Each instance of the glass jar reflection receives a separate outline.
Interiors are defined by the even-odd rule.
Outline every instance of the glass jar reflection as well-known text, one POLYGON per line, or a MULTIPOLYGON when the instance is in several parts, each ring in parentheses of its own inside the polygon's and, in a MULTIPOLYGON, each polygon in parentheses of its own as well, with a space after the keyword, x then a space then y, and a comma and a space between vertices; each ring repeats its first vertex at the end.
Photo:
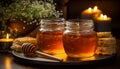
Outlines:
POLYGON ((63 44, 65 51, 69 58, 70 57, 89 57, 94 55, 94 52, 96 48, 97 42, 97 35, 95 31, 93 29, 94 25, 92 20, 68 20, 70 21, 66 21, 66 29, 63 34, 63 44))
POLYGON ((37 35, 37 37, 38 47, 40 51, 50 54, 54 54, 63 53, 64 51, 63 47, 62 38, 63 32, 65 27, 63 26, 65 26, 64 23, 64 19, 62 18, 59 18, 55 19, 43 19, 41 22, 41 27, 38 32, 37 35))

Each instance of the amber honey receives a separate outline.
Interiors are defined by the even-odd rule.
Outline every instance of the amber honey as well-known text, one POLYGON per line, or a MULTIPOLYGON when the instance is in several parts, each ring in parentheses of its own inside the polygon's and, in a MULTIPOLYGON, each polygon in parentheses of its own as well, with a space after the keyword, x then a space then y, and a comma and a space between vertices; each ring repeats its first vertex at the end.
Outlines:
POLYGON ((62 37, 64 29, 64 25, 65 27, 64 22, 64 18, 57 18, 53 19, 42 19, 41 21, 41 25, 39 30, 37 34, 37 41, 39 50, 45 53, 52 54, 57 54, 64 53, 63 45, 62 41, 62 37))
POLYGON ((97 45, 97 35, 95 31, 94 30, 94 25, 92 20, 69 20, 71 21, 66 21, 66 29, 63 34, 63 43, 64 49, 68 57, 88 57, 93 56, 97 45))
POLYGON ((63 36, 63 42, 65 51, 69 57, 89 57, 94 55, 94 52, 96 48, 97 43, 95 42, 97 42, 97 38, 95 33, 91 34, 76 34, 78 35, 72 34, 74 35, 70 34, 67 34, 63 36))
POLYGON ((37 41, 39 46, 38 46, 41 52, 42 51, 46 53, 53 54, 63 53, 64 52, 62 40, 62 36, 63 32, 61 31, 50 31, 52 32, 48 31, 50 32, 46 31, 48 32, 39 31, 37 37, 37 41))

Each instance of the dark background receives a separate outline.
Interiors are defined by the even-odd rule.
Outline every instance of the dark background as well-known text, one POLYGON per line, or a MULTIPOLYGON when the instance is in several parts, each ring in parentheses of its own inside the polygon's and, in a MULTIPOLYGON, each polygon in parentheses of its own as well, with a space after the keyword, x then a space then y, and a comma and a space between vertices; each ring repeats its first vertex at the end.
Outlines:
POLYGON ((114 37, 119 38, 120 38, 120 2, 117 0, 62 0, 66 3, 62 3, 62 7, 65 7, 63 8, 64 12, 64 16, 67 20, 68 19, 80 18, 80 15, 82 11, 90 7, 98 6, 98 7, 103 13, 104 14, 105 14, 110 17, 112 18, 111 25, 112 30, 111 31, 114 37))
MULTIPOLYGON (((57 10, 62 10, 63 12, 63 16, 65 19, 69 19, 78 18, 80 17, 81 12, 89 7, 99 6, 98 7, 101 11, 102 9, 103 14, 105 14, 110 17, 112 18, 112 22, 110 23, 112 23, 111 27, 112 29, 111 31, 114 37, 119 38, 120 38, 120 2, 117 0, 53 0, 57 3, 56 8, 57 6, 57 10)), ((14 0, 0 0, 0 4, 3 4, 1 5, 6 6, 12 2, 14 0)))

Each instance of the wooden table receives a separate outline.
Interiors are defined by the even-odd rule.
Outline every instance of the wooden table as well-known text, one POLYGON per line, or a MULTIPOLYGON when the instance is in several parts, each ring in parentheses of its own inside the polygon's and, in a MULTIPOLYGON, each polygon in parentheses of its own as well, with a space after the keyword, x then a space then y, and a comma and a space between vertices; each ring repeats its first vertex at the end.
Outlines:
POLYGON ((119 49, 120 45, 120 40, 117 39, 117 47, 118 45, 117 50, 117 56, 113 59, 107 63, 104 63, 100 65, 101 64, 93 65, 86 65, 88 66, 84 65, 86 66, 72 65, 66 65, 68 66, 64 65, 60 66, 52 65, 34 65, 30 64, 32 65, 24 63, 15 61, 14 58, 11 53, 0 53, 0 69, 48 69, 46 68, 51 69, 55 68, 53 69, 62 68, 60 69, 72 68, 87 69, 120 69, 120 50, 119 52, 120 48, 119 49))

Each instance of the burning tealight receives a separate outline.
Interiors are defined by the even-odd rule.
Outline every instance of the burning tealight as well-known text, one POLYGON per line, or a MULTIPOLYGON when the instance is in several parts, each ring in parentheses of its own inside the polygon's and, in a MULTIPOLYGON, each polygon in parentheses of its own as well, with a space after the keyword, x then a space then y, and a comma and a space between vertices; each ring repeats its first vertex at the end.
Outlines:
POLYGON ((105 21, 110 22, 111 20, 111 18, 106 15, 100 14, 99 18, 98 16, 97 19, 99 21, 105 21))
POLYGON ((81 14, 81 18, 86 19, 93 19, 102 13, 102 11, 97 8, 99 7, 95 6, 92 8, 90 7, 82 12, 81 14))
POLYGON ((1 38, 0 41, 0 52, 8 52, 10 49, 11 44, 12 45, 13 40, 14 39, 10 38, 10 34, 6 34, 6 38, 1 38))
POLYGON ((100 16, 95 18, 95 23, 96 31, 101 32, 111 31, 111 18, 106 15, 100 14, 100 16))

